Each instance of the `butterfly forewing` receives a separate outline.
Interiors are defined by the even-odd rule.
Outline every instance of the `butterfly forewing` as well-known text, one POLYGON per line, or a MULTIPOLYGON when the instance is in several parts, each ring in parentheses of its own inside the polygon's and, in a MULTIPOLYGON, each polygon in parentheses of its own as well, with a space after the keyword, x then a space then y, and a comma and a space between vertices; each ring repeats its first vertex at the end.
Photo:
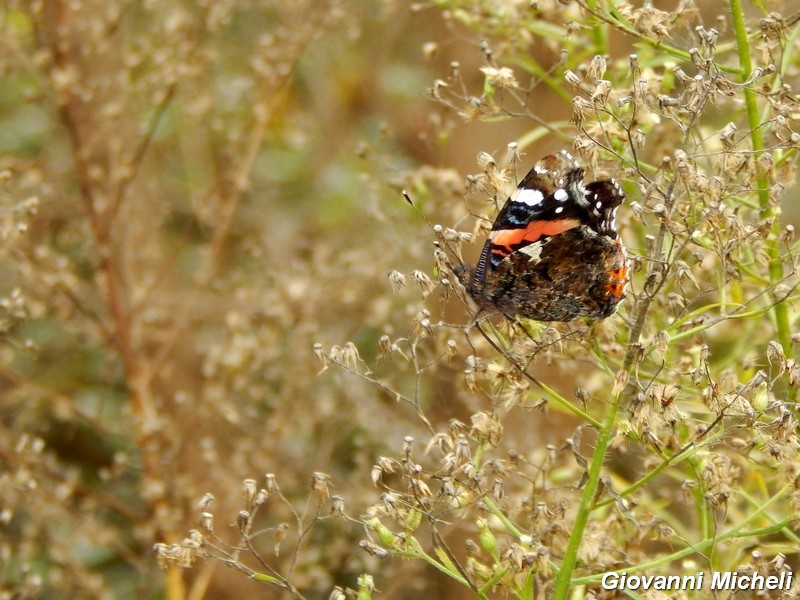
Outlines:
POLYGON ((530 244, 581 225, 587 218, 588 203, 585 198, 585 191, 581 183, 584 171, 566 151, 542 158, 523 179, 497 216, 490 235, 491 249, 483 254, 490 259, 491 267, 497 267, 504 258, 530 244))

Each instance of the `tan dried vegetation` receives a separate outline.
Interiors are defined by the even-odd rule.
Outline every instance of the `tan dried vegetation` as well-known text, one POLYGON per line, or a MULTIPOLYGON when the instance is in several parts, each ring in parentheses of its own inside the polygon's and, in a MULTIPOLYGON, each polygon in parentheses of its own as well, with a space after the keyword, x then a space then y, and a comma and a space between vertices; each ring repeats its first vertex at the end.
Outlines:
POLYGON ((0 6, 0 174, 0 390, 0 598, 242 598, 278 594, 298 598, 611 598, 598 581, 610 569, 650 575, 733 569, 771 574, 799 567, 797 393, 797 154, 800 143, 800 20, 786 2, 752 3, 685 0, 657 3, 598 0, 371 2, 33 0, 0 6), (459 254, 473 260, 499 206, 522 173, 539 157, 566 146, 594 177, 615 176, 629 196, 618 217, 635 272, 620 312, 602 323, 549 324, 478 318, 448 269, 459 254), (433 232, 401 198, 403 188, 436 227, 433 232))

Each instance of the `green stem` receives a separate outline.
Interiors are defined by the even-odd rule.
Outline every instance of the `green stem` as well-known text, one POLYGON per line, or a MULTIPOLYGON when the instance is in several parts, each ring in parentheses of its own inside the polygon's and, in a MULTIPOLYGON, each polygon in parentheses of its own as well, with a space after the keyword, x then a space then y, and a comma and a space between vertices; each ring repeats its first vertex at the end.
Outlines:
MULTIPOLYGON (((783 502, 787 500, 786 496, 791 489, 791 484, 787 484, 734 528, 722 534, 710 536, 668 555, 660 557, 651 561, 629 566, 614 572, 636 573, 658 568, 690 555, 704 553, 709 549, 728 540, 743 538, 755 538, 773 534, 781 531, 792 523, 792 519, 787 519, 769 526, 754 530, 744 531, 750 524, 759 519, 777 502, 783 502)), ((603 574, 594 574, 588 576, 577 578, 571 583, 574 585, 582 585, 599 582, 603 574)))
MULTIPOLYGON (((783 279, 783 268, 780 256, 779 240, 780 236, 780 223, 770 205, 769 188, 769 179, 757 169, 757 194, 762 218, 773 218, 771 239, 768 239, 766 248, 769 259, 768 269, 771 281, 774 285, 783 279)), ((740 67, 740 79, 745 82, 753 71, 751 53, 741 0, 729 0, 733 26, 736 38, 740 67)), ((744 86, 744 98, 754 155, 756 160, 764 151, 764 131, 758 108, 758 96, 750 86, 744 86)), ((791 350, 791 329, 788 308, 784 302, 779 302, 773 307, 778 340, 788 356, 791 350)))
MULTIPOLYGON (((571 584, 571 577, 577 561, 577 556, 585 528, 596 497, 607 449, 611 440, 617 413, 624 391, 625 385, 615 385, 614 396, 607 410, 600 428, 589 468, 588 479, 581 498, 581 502, 577 512, 570 536, 554 586, 553 600, 562 600, 567 597, 571 584)), ((626 364, 623 368, 625 372, 630 366, 626 364)))
MULTIPOLYGON (((595 55, 603 55, 607 54, 608 47, 607 42, 607 25, 596 23, 592 29, 592 33, 594 48, 595 55)), ((596 0, 587 0, 587 6, 590 8, 591 12, 597 11, 596 0)))

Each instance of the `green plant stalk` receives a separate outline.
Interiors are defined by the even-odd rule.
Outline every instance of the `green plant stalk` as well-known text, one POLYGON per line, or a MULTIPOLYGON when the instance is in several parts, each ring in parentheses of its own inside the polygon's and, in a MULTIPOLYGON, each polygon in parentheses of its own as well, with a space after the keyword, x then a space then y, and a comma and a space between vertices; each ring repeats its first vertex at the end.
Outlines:
MULTIPOLYGON (((601 423, 588 414, 564 398, 554 390, 539 380, 529 375, 524 366, 512 359, 511 362, 521 373, 529 378, 534 383, 552 400, 557 404, 576 415, 594 427, 599 428, 601 423)), ((492 340, 484 334, 485 338, 493 345, 498 352, 505 354, 504 350, 492 340)), ((497 338, 502 339, 499 333, 497 338)), ((508 344, 505 345, 507 350, 508 344)))
MULTIPOLYGON (((596 55, 604 55, 608 53, 607 34, 607 25, 596 24, 592 29, 592 34, 594 46, 594 51, 596 55)), ((596 0, 587 0, 587 5, 593 13, 597 9, 596 0)))
MULTIPOLYGON (((396 551, 396 554, 403 557, 421 559, 429 564, 441 572, 468 588, 472 589, 470 582, 465 579, 454 565, 450 564, 448 565, 435 559, 424 551, 418 541, 412 537, 410 545, 413 549, 407 550, 396 551)), ((475 590, 478 598, 482 600, 489 600, 481 590, 475 590)))
MULTIPOLYGON (((644 476, 630 485, 619 493, 620 497, 625 497, 646 485, 669 467, 690 459, 698 452, 700 446, 694 444, 690 444, 680 451, 667 458, 661 463, 652 469, 644 476)), ((613 498, 609 498, 598 502, 594 508, 600 508, 616 502, 613 498)), ((710 443, 716 440, 722 435, 718 433, 712 436, 708 436, 707 439, 710 443)))
POLYGON ((570 104, 572 100, 572 96, 564 89, 562 84, 563 80, 553 76, 543 68, 536 62, 529 57, 517 57, 516 64, 523 68, 542 81, 563 100, 570 104))
POLYGON ((589 469, 588 480, 584 489, 568 543, 554 585, 553 600, 562 600, 566 598, 571 585, 571 577, 577 561, 577 556, 587 522, 595 500, 604 463, 607 449, 611 440, 618 409, 626 386, 620 386, 611 402, 605 415, 596 442, 589 469))
POLYGON ((483 585, 478 589, 478 593, 483 594, 490 592, 492 587, 500 581, 507 573, 507 569, 502 569, 496 573, 483 585))
POLYGON ((519 540, 525 533, 517 527, 497 506, 491 498, 486 497, 482 499, 482 501, 492 515, 494 515, 497 519, 501 521, 508 531, 512 533, 519 540))
MULTIPOLYGON (((691 456, 687 460, 694 474, 694 480, 701 483, 693 489, 692 494, 697 514, 698 529, 705 538, 713 538, 714 534, 714 523, 710 508, 706 498, 707 485, 702 476, 702 468, 697 456, 691 456)), ((713 556, 710 557, 712 566, 713 564, 713 556)))
POLYGON ((535 577, 533 572, 529 572, 526 579, 522 592, 521 600, 534 600, 534 591, 535 577))
MULTIPOLYGON (((640 40, 656 50, 662 51, 669 55, 690 63, 693 57, 687 52, 679 49, 646 36, 638 31, 619 11, 616 6, 614 0, 607 0, 606 5, 610 17, 606 17, 605 20, 621 31, 635 38, 640 40)), ((739 71, 734 67, 723 64, 717 65, 721 72, 730 73, 738 73, 739 71)), ((722 50, 726 45, 721 45, 718 50, 722 50)))
MULTIPOLYGON (((779 500, 783 501, 792 488, 792 484, 787 484, 739 524, 729 531, 718 535, 712 535, 673 553, 648 562, 628 566, 615 572, 635 573, 661 567, 677 560, 693 554, 701 553, 716 545, 732 539, 764 536, 778 532, 790 525, 793 519, 786 519, 779 523, 758 529, 747 531, 743 531, 748 525, 764 515, 779 500)), ((603 574, 594 574, 588 576, 577 578, 572 582, 573 586, 599 582, 603 574)))
MULTIPOLYGON (((781 531, 781 532, 795 548, 800 544, 800 536, 791 529, 791 527, 787 527, 781 531)), ((739 490, 739 494, 753 507, 758 507, 762 505, 763 500, 755 498, 743 491, 739 490)), ((776 526, 785 523, 785 519, 782 520, 775 516, 769 513, 766 513, 765 518, 772 522, 776 526)))
MULTIPOLYGON (((740 66, 740 78, 745 82, 753 70, 748 35, 746 29, 741 0, 729 0, 734 30, 736 37, 740 66)), ((764 137, 761 118, 758 108, 757 95, 748 85, 743 90, 752 144, 756 159, 764 150, 764 137)), ((772 225, 772 239, 768 240, 766 248, 769 259, 768 269, 771 281, 774 285, 783 279, 783 269, 780 257, 779 241, 780 237, 780 223, 776 217, 772 225)), ((778 340, 787 356, 791 353, 791 328, 788 308, 784 302, 778 302, 773 309, 778 340)), ((756 169, 757 175, 757 192, 762 219, 774 216, 770 204, 768 179, 756 169)))

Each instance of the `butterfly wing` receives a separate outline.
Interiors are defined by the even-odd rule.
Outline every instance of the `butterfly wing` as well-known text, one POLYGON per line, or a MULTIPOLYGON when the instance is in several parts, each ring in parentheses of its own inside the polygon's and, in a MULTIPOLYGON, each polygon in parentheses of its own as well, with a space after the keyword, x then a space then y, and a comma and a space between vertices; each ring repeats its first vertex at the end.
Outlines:
POLYGON ((583 224, 588 219, 589 205, 585 198, 585 191, 581 183, 584 172, 571 155, 564 151, 542 158, 523 179, 497 216, 480 261, 488 260, 487 264, 479 265, 478 270, 495 268, 510 254, 536 242, 583 224))
POLYGON ((585 186, 585 196, 590 208, 590 219, 585 224, 601 235, 605 235, 613 239, 618 237, 616 226, 616 216, 617 210, 626 197, 616 179, 591 182, 585 186))

